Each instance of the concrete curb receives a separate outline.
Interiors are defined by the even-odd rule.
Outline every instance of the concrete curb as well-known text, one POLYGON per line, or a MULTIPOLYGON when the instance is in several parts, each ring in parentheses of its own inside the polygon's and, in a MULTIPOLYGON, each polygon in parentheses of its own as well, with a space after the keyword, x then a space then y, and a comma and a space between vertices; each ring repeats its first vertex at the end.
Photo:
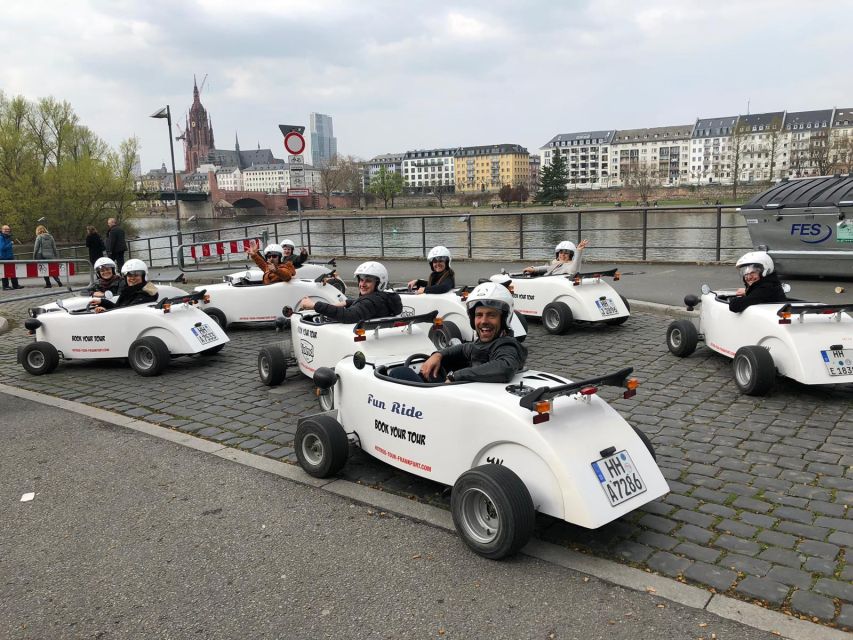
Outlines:
MULTIPOLYGON (((525 555, 588 575, 625 588, 645 592, 682 605, 705 610, 721 617, 793 640, 849 640, 849 633, 796 618, 752 604, 717 594, 662 576, 649 573, 605 559, 583 554, 549 543, 533 539, 521 550, 525 555)), ((258 470, 266 472, 404 517, 410 518, 455 533, 451 514, 442 509, 340 479, 324 480, 312 478, 299 467, 229 447, 164 427, 72 401, 0 384, 0 392, 43 404, 57 407, 113 425, 127 428, 258 470)), ((669 305, 654 305, 661 308, 669 305)))

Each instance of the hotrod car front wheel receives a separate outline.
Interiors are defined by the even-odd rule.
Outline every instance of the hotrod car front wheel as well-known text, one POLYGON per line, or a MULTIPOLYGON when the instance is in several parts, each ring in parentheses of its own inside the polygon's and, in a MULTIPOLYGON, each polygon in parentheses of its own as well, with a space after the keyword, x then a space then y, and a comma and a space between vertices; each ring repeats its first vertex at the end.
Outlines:
POLYGON ((258 372, 262 383, 268 386, 276 386, 282 383, 285 379, 287 368, 285 354, 276 346, 266 346, 262 347, 258 355, 258 372))
POLYGON ((568 305, 562 302, 553 302, 545 306, 542 317, 542 321, 547 331, 552 334, 562 334, 566 332, 573 321, 573 315, 571 310, 568 305))
POLYGON ((776 378, 776 369, 772 357, 767 349, 756 345, 748 345, 738 349, 733 360, 733 366, 735 381, 741 392, 750 395, 765 395, 771 388, 776 378))
POLYGON ((128 359, 131 366, 139 375, 146 377, 159 375, 168 366, 170 355, 167 345, 161 339, 153 336, 148 336, 136 340, 129 346, 128 359))
POLYGON ((465 543, 475 552, 484 557, 497 560, 514 554, 526 544, 533 532, 535 517, 535 510, 529 491, 518 475, 508 468, 500 465, 486 464, 472 469, 462 474, 454 485, 451 498, 451 510, 455 526, 465 543))
POLYGON ((23 366, 28 373, 35 375, 43 375, 51 372, 58 366, 59 358, 58 352, 54 346, 50 343, 42 341, 39 341, 26 345, 22 351, 21 360, 23 366))
POLYGON ((227 329, 227 320, 225 314, 219 308, 210 308, 204 309, 204 313, 205 313, 224 330, 227 329))
POLYGON ((671 353, 679 357, 686 357, 690 355, 694 352, 698 342, 698 333, 695 327, 691 321, 683 319, 674 321, 668 326, 666 337, 667 346, 671 353))
POLYGON ((349 451, 349 443, 343 427, 333 418, 329 416, 319 415, 303 420, 299 425, 296 432, 294 444, 297 459, 300 465, 308 474, 318 478, 325 478, 333 475, 342 469, 347 460, 349 451))
POLYGON ((451 339, 462 340, 461 332, 454 322, 445 322, 440 325, 434 325, 430 328, 429 337, 437 349, 443 349, 451 346, 451 339))

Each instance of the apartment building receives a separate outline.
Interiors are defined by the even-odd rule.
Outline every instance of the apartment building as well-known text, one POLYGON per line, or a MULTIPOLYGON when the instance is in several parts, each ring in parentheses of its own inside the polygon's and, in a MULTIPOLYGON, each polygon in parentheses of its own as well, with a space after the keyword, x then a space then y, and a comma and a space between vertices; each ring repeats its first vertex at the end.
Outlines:
POLYGON ((401 170, 406 189, 411 193, 428 193, 436 187, 446 187, 445 191, 452 193, 456 187, 455 172, 454 149, 434 149, 430 150, 421 150, 407 151, 403 156, 401 164, 401 170))
POLYGON ((786 112, 784 122, 784 142, 789 145, 787 151, 789 155, 782 159, 788 162, 786 166, 789 176, 796 177, 825 175, 830 172, 830 133, 833 120, 833 109, 797 112, 786 112))
POLYGON ((372 180, 380 171, 384 167, 387 172, 402 174, 402 164, 405 153, 391 153, 378 155, 364 163, 363 168, 363 184, 365 191, 372 180))
POLYGON ((830 172, 835 173, 853 173, 853 108, 836 108, 833 115, 830 136, 830 172))
POLYGON ((768 181, 786 176, 789 169, 789 139, 784 133, 785 111, 740 115, 730 142, 732 171, 737 171, 740 182, 768 181))
POLYGON ((697 119, 693 129, 690 144, 690 161, 689 182, 696 185, 730 182, 732 177, 731 156, 731 136, 737 121, 737 116, 697 119))
POLYGON ((663 185, 676 185, 689 183, 691 138, 694 124, 615 131, 610 148, 610 186, 630 185, 639 175, 663 185))
POLYGON ((555 148, 567 160, 568 188, 598 188, 610 186, 610 152, 616 130, 609 131, 595 131, 559 134, 555 136, 540 148, 541 167, 550 166, 555 148))
POLYGON ((243 178, 241 170, 235 166, 230 167, 219 167, 216 171, 216 181, 219 189, 229 191, 243 191, 243 178))
POLYGON ((517 186, 529 184, 529 154, 526 148, 516 144, 497 144, 482 146, 463 147, 456 149, 455 158, 456 193, 497 193, 503 185, 517 186))

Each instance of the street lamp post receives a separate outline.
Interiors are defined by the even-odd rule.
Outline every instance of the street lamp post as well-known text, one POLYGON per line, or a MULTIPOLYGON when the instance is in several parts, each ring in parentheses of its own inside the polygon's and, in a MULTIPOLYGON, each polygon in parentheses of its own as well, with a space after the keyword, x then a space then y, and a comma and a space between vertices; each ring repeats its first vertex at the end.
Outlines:
POLYGON ((177 191, 177 178, 176 174, 175 163, 170 106, 167 105, 150 116, 157 119, 167 118, 168 131, 170 147, 171 162, 173 183, 173 190, 176 212, 177 236, 178 246, 182 245, 181 219, 177 191))

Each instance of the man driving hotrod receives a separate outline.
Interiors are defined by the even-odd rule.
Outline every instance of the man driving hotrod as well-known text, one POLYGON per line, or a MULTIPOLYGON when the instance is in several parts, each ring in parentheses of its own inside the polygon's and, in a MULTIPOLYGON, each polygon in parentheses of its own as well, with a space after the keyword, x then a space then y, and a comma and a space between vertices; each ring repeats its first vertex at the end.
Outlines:
POLYGON ((514 337, 509 325, 513 312, 513 299, 511 293, 502 285, 491 281, 476 286, 469 295, 466 302, 470 323, 476 334, 474 342, 453 345, 433 353, 420 367, 420 376, 429 381, 435 381, 442 370, 447 372, 445 382, 464 381, 491 382, 509 382, 524 365, 528 350, 514 337))

